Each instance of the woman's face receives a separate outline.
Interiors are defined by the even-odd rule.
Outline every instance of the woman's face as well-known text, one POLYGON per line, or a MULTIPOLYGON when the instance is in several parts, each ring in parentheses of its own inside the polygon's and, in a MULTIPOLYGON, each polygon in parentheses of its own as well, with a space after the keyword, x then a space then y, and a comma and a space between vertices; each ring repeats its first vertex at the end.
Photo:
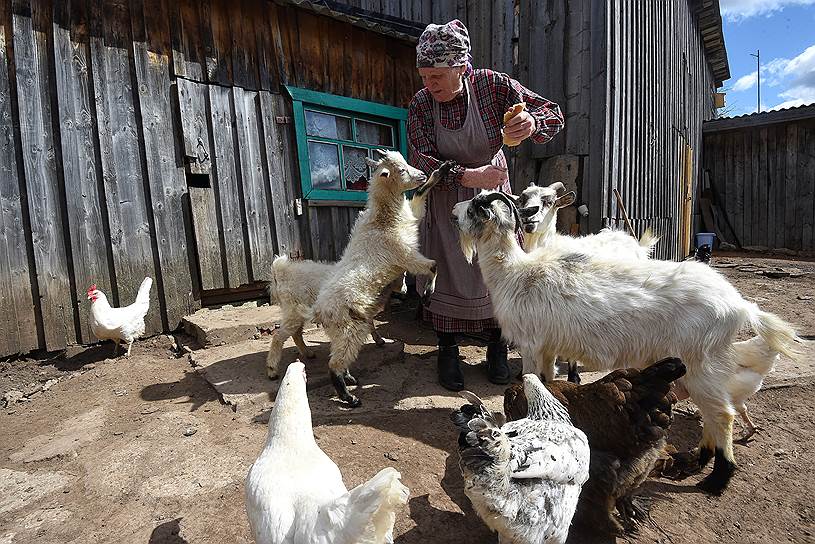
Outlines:
POLYGON ((438 102, 446 102, 451 100, 457 96, 462 88, 462 82, 461 77, 466 70, 466 66, 451 67, 435 68, 431 67, 425 68, 417 68, 425 86, 430 92, 433 98, 438 102))

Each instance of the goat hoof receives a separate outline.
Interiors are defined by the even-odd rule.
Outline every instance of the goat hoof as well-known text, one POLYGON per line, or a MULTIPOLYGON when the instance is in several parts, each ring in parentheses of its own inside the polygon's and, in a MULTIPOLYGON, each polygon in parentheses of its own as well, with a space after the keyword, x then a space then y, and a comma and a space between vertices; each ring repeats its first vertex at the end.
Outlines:
POLYGON ((346 383, 346 384, 354 386, 358 385, 358 380, 353 376, 350 373, 346 372, 343 377, 346 383))
POLYGON ((356 408, 361 406, 362 404, 361 400, 357 397, 353 395, 343 400, 348 404, 349 408, 356 408))
POLYGON ((277 370, 269 369, 267 371, 267 375, 270 380, 275 380, 279 379, 279 374, 277 370))

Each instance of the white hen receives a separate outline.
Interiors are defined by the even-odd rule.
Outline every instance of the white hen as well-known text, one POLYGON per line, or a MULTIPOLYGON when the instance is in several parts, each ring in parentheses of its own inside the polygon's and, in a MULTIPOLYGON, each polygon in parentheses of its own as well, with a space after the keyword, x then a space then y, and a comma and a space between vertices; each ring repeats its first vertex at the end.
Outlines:
POLYGON ((278 392, 270 419, 266 445, 249 471, 246 481, 246 508, 253 536, 257 544, 391 544, 396 511, 407 503, 409 491, 400 481, 401 474, 392 468, 385 468, 367 482, 348 492, 338 467, 319 447, 314 440, 310 410, 307 397, 305 367, 298 361, 289 365, 278 392))
POLYGON ((111 307, 105 294, 93 284, 87 291, 87 297, 91 302, 90 327, 95 336, 100 340, 114 340, 114 357, 117 353, 119 344, 123 342, 128 344, 126 356, 130 357, 133 341, 145 333, 145 324, 144 319, 149 309, 150 299, 150 291, 153 279, 146 277, 140 285, 135 302, 129 306, 118 308, 111 307))
POLYGON ((733 404, 742 419, 744 431, 738 441, 745 443, 754 435, 757 429, 750 417, 746 405, 746 400, 756 393, 762 386, 764 377, 771 371, 780 356, 778 352, 772 350, 762 338, 758 336, 745 341, 732 343, 735 355, 734 359, 738 365, 734 370, 733 376, 728 380, 727 385, 733 404))
POLYGON ((525 374, 524 390, 529 406, 528 417, 507 423, 502 414, 489 411, 478 397, 466 391, 461 395, 472 403, 453 414, 453 419, 462 430, 459 440, 460 467, 465 481, 465 493, 470 499, 476 512, 489 527, 498 533, 500 544, 560 544, 565 543, 582 486, 588 480, 590 451, 586 435, 573 426, 565 408, 543 385, 537 375, 525 374))

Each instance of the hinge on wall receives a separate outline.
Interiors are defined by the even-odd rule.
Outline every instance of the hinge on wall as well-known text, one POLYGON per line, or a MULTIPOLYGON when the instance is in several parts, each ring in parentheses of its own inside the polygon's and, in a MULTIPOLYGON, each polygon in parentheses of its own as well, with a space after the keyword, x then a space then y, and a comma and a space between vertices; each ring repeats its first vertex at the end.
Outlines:
POLYGON ((289 124, 292 122, 292 118, 288 116, 275 116, 275 122, 278 124, 289 124))

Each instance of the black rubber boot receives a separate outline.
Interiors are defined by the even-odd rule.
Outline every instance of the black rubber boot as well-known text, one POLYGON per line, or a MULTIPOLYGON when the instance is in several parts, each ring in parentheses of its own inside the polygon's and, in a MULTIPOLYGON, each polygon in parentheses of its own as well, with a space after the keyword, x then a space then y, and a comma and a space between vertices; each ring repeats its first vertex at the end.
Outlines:
POLYGON ((439 349, 437 361, 439 383, 445 388, 452 391, 460 391, 464 389, 464 381, 462 372, 460 367, 459 350, 453 334, 449 333, 439 333, 439 349))
POLYGON ((487 348, 486 360, 488 380, 494 384, 503 385, 509 384, 511 380, 510 370, 507 362, 508 352, 508 348, 506 343, 501 337, 501 333, 500 329, 493 329, 487 348))

